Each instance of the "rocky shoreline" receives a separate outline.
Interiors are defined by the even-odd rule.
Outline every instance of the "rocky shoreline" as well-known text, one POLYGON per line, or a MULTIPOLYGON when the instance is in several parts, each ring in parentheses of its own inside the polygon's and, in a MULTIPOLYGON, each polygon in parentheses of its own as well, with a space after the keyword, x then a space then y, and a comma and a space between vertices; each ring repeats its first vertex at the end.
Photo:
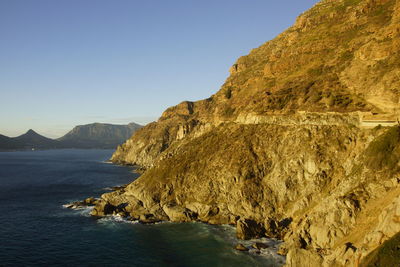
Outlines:
POLYGON ((100 217, 110 215, 117 215, 132 221, 137 221, 144 224, 150 224, 163 221, 180 222, 199 222, 218 225, 227 224, 232 225, 236 227, 236 237, 243 240, 258 239, 264 237, 281 239, 291 222, 292 218, 286 218, 280 221, 269 218, 266 225, 262 222, 258 222, 252 219, 244 219, 239 216, 226 216, 220 213, 218 208, 212 208, 207 210, 207 215, 201 214, 188 208, 184 208, 178 205, 171 203, 162 206, 162 208, 157 207, 151 212, 145 208, 145 204, 140 200, 136 199, 133 206, 132 204, 133 196, 130 196, 130 201, 123 201, 115 206, 115 195, 121 196, 126 193, 126 189, 128 185, 113 187, 113 192, 103 194, 100 199, 89 198, 79 202, 70 203, 71 208, 82 206, 94 206, 90 215, 100 217), (111 194, 113 198, 112 202, 108 200, 111 194))
MULTIPOLYGON (((232 249, 242 252, 250 253, 254 255, 269 254, 273 251, 276 253, 276 263, 284 264, 285 260, 285 251, 280 248, 282 241, 275 238, 265 238, 265 229, 252 220, 246 220, 238 222, 236 238, 248 241, 244 242, 238 242, 232 249)), ((126 211, 126 205, 121 205, 117 207, 105 204, 104 207, 101 198, 90 197, 80 201, 76 201, 62 205, 64 208, 76 210, 92 208, 91 216, 101 218, 107 216, 118 216, 124 220, 131 221, 143 224, 153 224, 163 222, 163 220, 158 219, 152 215, 145 215, 137 217, 132 217, 129 212, 126 211), (102 207, 102 211, 101 216, 95 208, 99 209, 99 207, 102 207)), ((114 191, 122 190, 128 185, 118 186, 112 187, 114 191)), ((194 217, 193 222, 197 221, 194 217)))
MULTIPOLYGON (((109 215, 116 215, 131 221, 137 221, 143 224, 152 224, 163 221, 178 222, 195 222, 210 223, 210 221, 198 219, 198 214, 188 209, 180 209, 170 206, 165 208, 168 210, 164 217, 155 216, 154 214, 133 212, 128 208, 129 203, 121 203, 120 205, 116 206, 106 201, 102 198, 89 197, 81 201, 76 201, 62 205, 64 208, 71 209, 78 209, 92 207, 91 215, 95 217, 101 217, 109 215)), ((290 218, 284 220, 280 222, 269 220, 269 227, 265 227, 263 224, 250 219, 240 219, 238 216, 235 223, 227 223, 236 227, 236 237, 243 240, 258 239, 265 237, 270 238, 280 238, 291 222, 290 218)), ((111 187, 114 192, 124 193, 127 185, 111 187)), ((265 248, 261 243, 253 247, 257 249, 265 248)), ((225 221, 212 223, 222 225, 225 221)))

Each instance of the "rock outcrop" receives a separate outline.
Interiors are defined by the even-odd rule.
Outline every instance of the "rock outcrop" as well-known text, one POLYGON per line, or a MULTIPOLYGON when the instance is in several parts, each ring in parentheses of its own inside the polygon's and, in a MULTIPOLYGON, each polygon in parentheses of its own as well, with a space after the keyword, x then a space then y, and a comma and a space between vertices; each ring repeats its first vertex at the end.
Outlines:
POLYGON ((390 127, 363 128, 359 124, 364 115, 397 117, 400 109, 400 26, 400 0, 324 0, 300 16, 294 26, 237 61, 230 70, 231 74, 218 93, 208 99, 195 102, 184 102, 165 111, 158 121, 139 130, 124 144, 118 147, 111 160, 116 163, 139 165, 145 170, 141 177, 122 190, 103 194, 92 215, 123 214, 143 222, 166 220, 185 222, 195 220, 213 224, 236 224, 239 237, 245 239, 262 236, 277 237, 286 241, 279 251, 287 256, 287 266, 344 266, 357 265, 369 253, 400 231, 399 209, 400 201, 400 132, 398 126, 390 127))

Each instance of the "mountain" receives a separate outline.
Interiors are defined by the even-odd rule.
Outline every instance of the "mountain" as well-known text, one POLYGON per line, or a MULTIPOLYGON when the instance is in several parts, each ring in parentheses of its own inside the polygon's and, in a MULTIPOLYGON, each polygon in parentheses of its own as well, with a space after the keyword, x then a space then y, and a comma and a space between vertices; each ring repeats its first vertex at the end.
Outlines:
POLYGON ((12 138, 5 136, 0 134, 0 151, 3 150, 12 150, 17 148, 21 146, 19 143, 12 138))
POLYGON ((195 102, 186 101, 166 110, 158 121, 147 125, 139 130, 112 155, 114 163, 140 165, 144 174, 125 188, 104 194, 91 213, 96 216, 115 213, 145 222, 164 220, 181 222, 190 221, 236 225, 238 238, 248 239, 266 236, 279 238, 285 242, 278 251, 287 257, 286 266, 357 266, 373 251, 400 231, 399 211, 400 199, 400 132, 397 120, 400 108, 400 0, 326 0, 319 3, 299 17, 294 25, 281 34, 242 57, 231 67, 230 75, 217 93, 207 99, 195 102))
POLYGON ((0 151, 14 150, 39 149, 51 149, 74 148, 88 149, 91 148, 106 149, 115 148, 129 138, 137 130, 143 126, 133 123, 126 125, 119 125, 96 123, 78 126, 62 137, 54 140, 43 136, 30 129, 25 134, 12 138, 0 134, 0 151))
POLYGON ((126 125, 118 125, 98 123, 94 123, 85 125, 77 126, 72 130, 62 137, 58 139, 63 147, 76 148, 115 148, 124 142, 131 137, 134 132, 142 127, 141 125, 133 123, 126 125))
POLYGON ((30 129, 26 133, 21 135, 17 137, 11 138, 0 134, 0 150, 10 150, 45 149, 52 149, 57 148, 58 142, 52 139, 43 136, 30 129))
POLYGON ((26 149, 49 149, 56 148, 58 143, 54 140, 43 136, 30 129, 24 134, 14 138, 12 138, 21 148, 26 149))

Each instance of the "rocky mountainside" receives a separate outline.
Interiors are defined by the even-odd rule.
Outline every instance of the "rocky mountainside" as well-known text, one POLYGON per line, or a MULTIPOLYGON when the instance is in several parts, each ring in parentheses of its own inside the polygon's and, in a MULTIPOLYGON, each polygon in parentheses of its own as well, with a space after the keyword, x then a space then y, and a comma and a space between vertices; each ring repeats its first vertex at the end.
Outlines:
POLYGON ((115 148, 119 145, 123 143, 132 136, 134 132, 142 127, 141 125, 134 123, 130 123, 127 125, 118 125, 99 123, 90 124, 77 126, 72 130, 62 137, 58 139, 62 147, 77 148, 115 148))
POLYGON ((400 132, 397 121, 400 105, 400 0, 324 0, 300 16, 291 28, 238 60, 231 68, 231 74, 218 92, 207 99, 195 102, 183 102, 166 110, 159 120, 140 129, 124 144, 118 147, 112 158, 114 163, 139 165, 144 172, 141 177, 126 187, 103 195, 92 212, 95 216, 117 213, 147 222, 160 220, 185 221, 196 220, 214 224, 236 224, 238 237, 245 239, 264 236, 282 238, 285 242, 279 252, 287 254, 287 266, 348 266, 360 264, 366 256, 400 231, 400 167, 400 132))

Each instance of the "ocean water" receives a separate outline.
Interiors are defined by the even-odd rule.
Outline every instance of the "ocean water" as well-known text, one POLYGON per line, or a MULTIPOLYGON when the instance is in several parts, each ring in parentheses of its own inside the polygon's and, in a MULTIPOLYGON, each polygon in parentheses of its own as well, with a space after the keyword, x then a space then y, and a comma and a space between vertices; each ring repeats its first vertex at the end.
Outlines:
POLYGON ((230 226, 213 226, 200 223, 162 223, 150 225, 129 222, 114 216, 97 219, 89 216, 90 209, 72 210, 63 208, 63 204, 91 196, 98 197, 112 186, 125 184, 138 177, 131 168, 104 163, 112 155, 112 150, 49 150, 46 151, 0 152, 0 266, 280 266, 282 259, 271 251, 265 251, 260 255, 235 251, 232 247, 238 242, 234 236, 234 229, 230 226))

